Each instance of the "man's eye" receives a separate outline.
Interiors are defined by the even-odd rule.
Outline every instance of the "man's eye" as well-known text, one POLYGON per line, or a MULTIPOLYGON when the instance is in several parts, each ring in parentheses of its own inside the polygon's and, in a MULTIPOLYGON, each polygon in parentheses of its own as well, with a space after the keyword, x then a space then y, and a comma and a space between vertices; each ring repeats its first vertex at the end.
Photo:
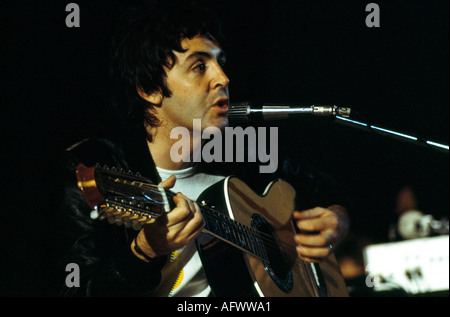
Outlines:
POLYGON ((193 70, 198 71, 205 71, 206 67, 207 66, 203 63, 201 63, 199 64, 193 68, 193 70))

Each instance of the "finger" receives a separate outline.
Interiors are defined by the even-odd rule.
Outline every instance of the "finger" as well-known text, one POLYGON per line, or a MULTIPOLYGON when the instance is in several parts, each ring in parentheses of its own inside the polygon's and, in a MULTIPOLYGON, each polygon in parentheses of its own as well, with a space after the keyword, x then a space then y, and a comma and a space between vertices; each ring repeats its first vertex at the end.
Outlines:
POLYGON ((174 201, 176 204, 176 206, 171 212, 167 213, 168 225, 168 226, 172 226, 179 223, 183 222, 193 215, 195 210, 195 206, 191 205, 190 200, 186 197, 179 193, 174 197, 174 201))
POLYGON ((203 217, 199 217, 199 219, 194 219, 188 223, 190 224, 188 225, 192 224, 192 230, 191 228, 187 228, 188 232, 187 234, 189 242, 196 238, 203 230, 205 226, 205 221, 204 223, 203 217), (190 234, 189 232, 190 230, 190 234))
POLYGON ((193 216, 186 225, 186 228, 192 232, 198 230, 198 228, 199 226, 204 227, 205 223, 204 222, 203 216, 197 203, 193 203, 195 211, 193 212, 193 216))
POLYGON ((191 236, 190 235, 200 231, 204 228, 205 224, 203 217, 200 211, 200 209, 196 203, 193 203, 196 210, 193 214, 192 218, 188 220, 185 224, 185 228, 184 230, 187 236, 191 236))
POLYGON ((161 182, 160 185, 167 189, 173 188, 176 182, 176 177, 175 175, 171 175, 169 178, 164 181, 161 182))
POLYGON ((199 226, 203 227, 199 230, 203 229, 204 225, 205 225, 203 217, 201 213, 199 212, 191 212, 190 216, 186 218, 182 221, 177 223, 176 228, 185 235, 190 235, 193 231, 198 231, 199 226))
POLYGON ((168 238, 178 245, 186 245, 198 236, 202 231, 205 225, 203 218, 200 212, 193 213, 193 217, 188 220, 183 221, 178 223, 174 225, 169 228, 168 238))
POLYGON ((306 234, 302 233, 295 235, 295 240, 297 244, 300 244, 305 246, 318 247, 327 247, 331 244, 335 244, 337 236, 338 236, 336 231, 334 230, 324 230, 317 234, 310 234, 306 233, 306 234))
POLYGON ((189 207, 189 210, 190 214, 194 214, 196 211, 195 202, 194 202, 186 196, 180 193, 177 194, 182 196, 180 197, 183 197, 187 203, 189 207))
POLYGON ((323 220, 319 218, 312 218, 314 219, 310 219, 300 220, 296 222, 297 226, 300 231, 315 232, 325 230, 326 226, 323 220))
POLYGON ((294 219, 300 220, 314 218, 322 216, 326 211, 325 209, 320 207, 317 207, 315 208, 302 211, 294 211, 293 214, 294 219))
POLYGON ((329 241, 328 240, 324 235, 320 234, 315 235, 301 234, 296 234, 295 239, 296 243, 304 246, 319 247, 325 247, 329 245, 329 241))
POLYGON ((328 247, 311 247, 300 245, 299 244, 296 248, 298 256, 301 258, 317 259, 318 260, 326 258, 331 252, 331 249, 328 247))
POLYGON ((317 218, 312 218, 308 219, 300 220, 296 222, 298 229, 301 230, 309 232, 322 231, 329 229, 331 230, 335 230, 338 226, 338 220, 336 216, 331 214, 328 215, 323 217, 317 218))
POLYGON ((177 193, 177 194, 173 199, 176 205, 176 208, 181 208, 179 207, 186 208, 188 213, 186 216, 186 217, 190 215, 192 212, 192 214, 196 212, 195 208, 194 203, 188 198, 182 194, 181 193, 177 193))
POLYGON ((310 257, 302 256, 299 255, 299 258, 304 261, 307 262, 314 263, 318 263, 322 261, 324 259, 322 258, 314 258, 310 257))
POLYGON ((195 202, 191 201, 193 200, 187 199, 188 205, 189 203, 189 208, 191 213, 194 214, 196 211, 197 210, 195 206, 195 202))

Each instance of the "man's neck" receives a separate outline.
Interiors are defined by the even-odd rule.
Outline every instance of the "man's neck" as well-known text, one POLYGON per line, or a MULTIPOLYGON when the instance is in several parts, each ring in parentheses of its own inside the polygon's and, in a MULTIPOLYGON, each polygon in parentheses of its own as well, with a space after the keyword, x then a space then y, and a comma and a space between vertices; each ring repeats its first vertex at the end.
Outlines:
POLYGON ((187 168, 196 164, 192 162, 192 155, 194 147, 202 146, 199 144, 193 144, 198 142, 194 142, 192 135, 190 132, 189 143, 189 153, 183 153, 185 158, 178 162, 174 161, 171 156, 171 150, 174 144, 180 140, 170 138, 170 132, 165 129, 152 129, 151 133, 152 135, 152 142, 146 141, 151 155, 156 166, 164 169, 171 170, 179 170, 187 168))

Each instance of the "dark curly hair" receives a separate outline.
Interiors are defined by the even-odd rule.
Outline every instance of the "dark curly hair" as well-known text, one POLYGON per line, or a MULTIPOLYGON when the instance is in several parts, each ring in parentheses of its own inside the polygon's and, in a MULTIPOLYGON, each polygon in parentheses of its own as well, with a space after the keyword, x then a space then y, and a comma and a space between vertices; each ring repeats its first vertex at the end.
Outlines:
MULTIPOLYGON (((113 38, 111 71, 113 87, 113 103, 122 120, 126 116, 129 124, 136 128, 141 129, 147 126, 158 126, 159 122, 153 113, 154 105, 145 100, 139 95, 138 90, 149 95, 159 91, 165 97, 171 97, 171 92, 165 83, 166 75, 165 68, 170 69, 174 66, 176 59, 174 51, 183 52, 181 41, 186 38, 191 39, 199 34, 220 43, 223 37, 220 26, 215 3, 210 0, 161 0, 159 1, 141 1, 130 8, 119 21, 113 38)), ((147 132, 147 138, 151 141, 151 137, 147 132)))

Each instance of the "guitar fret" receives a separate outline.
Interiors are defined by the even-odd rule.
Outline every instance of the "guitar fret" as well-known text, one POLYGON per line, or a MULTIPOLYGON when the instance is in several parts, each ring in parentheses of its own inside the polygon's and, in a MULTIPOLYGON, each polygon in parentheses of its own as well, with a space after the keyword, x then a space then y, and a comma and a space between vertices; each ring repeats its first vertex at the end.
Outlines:
POLYGON ((252 244, 255 254, 259 256, 260 257, 262 257, 262 254, 260 248, 258 239, 255 235, 253 231, 250 230, 252 229, 247 229, 251 231, 251 235, 253 239, 252 240, 252 244))
POLYGON ((255 241, 254 236, 253 236, 251 231, 250 228, 245 228, 245 230, 248 236, 251 241, 251 243, 250 243, 253 253, 259 256, 260 256, 259 251, 255 243, 255 241))
POLYGON ((243 240, 247 247, 247 250, 252 251, 250 252, 254 253, 254 250, 251 250, 252 244, 250 240, 249 239, 248 235, 246 233, 245 228, 244 226, 239 224, 238 227, 240 229, 241 229, 240 231, 243 238, 243 240))
POLYGON ((258 241, 254 234, 254 233, 250 228, 246 228, 246 230, 248 233, 251 238, 252 236, 252 242, 251 244, 253 252, 260 257, 262 256, 261 251, 259 247, 258 241))
POLYGON ((241 246, 241 234, 239 230, 236 230, 233 223, 233 229, 235 238, 234 239, 235 244, 241 246))
POLYGON ((228 219, 224 218, 224 222, 223 224, 227 226, 229 229, 229 234, 227 237, 228 240, 237 245, 241 247, 245 247, 239 242, 239 240, 237 237, 236 231, 234 227, 234 223, 232 222, 228 219))
POLYGON ((264 259, 268 259, 268 257, 265 246, 263 244, 260 236, 258 235, 260 234, 256 234, 256 244, 258 248, 258 250, 260 257, 264 259))
POLYGON ((239 226, 236 222, 235 225, 235 229, 237 230, 238 234, 238 239, 241 247, 242 247, 249 251, 252 251, 250 250, 249 250, 247 240, 246 242, 246 237, 242 231, 243 230, 240 230, 239 226))
POLYGON ((205 222, 205 229, 206 229, 210 231, 211 231, 212 225, 210 222, 210 218, 209 214, 205 213, 203 213, 203 218, 205 222))
POLYGON ((248 250, 247 242, 245 238, 245 236, 241 230, 239 230, 239 226, 237 224, 238 238, 239 245, 249 251, 251 250, 248 250))
POLYGON ((221 213, 211 209, 206 209, 202 211, 205 222, 205 229, 241 248, 261 258, 264 254, 261 250, 260 242, 255 243, 254 232, 246 226, 234 221, 221 213))

